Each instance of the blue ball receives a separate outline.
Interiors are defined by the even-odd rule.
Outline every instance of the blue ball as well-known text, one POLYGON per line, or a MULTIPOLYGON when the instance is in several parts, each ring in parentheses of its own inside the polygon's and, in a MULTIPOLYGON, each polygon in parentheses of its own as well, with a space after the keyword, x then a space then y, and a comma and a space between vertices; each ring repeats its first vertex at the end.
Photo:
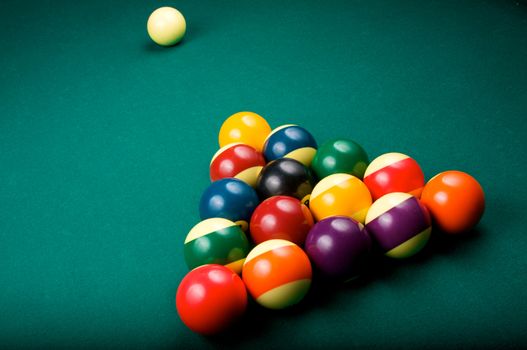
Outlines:
POLYGON ((250 221, 251 215, 259 203, 259 199, 255 190, 243 181, 233 178, 225 178, 211 183, 202 195, 199 206, 200 216, 202 220, 210 218, 224 218, 235 222, 240 221, 244 221, 241 228, 246 228, 246 224, 250 221))
POLYGON ((268 162, 281 158, 291 158, 301 162, 306 166, 309 166, 317 150, 317 144, 313 136, 305 129, 296 125, 285 125, 277 128, 268 136, 264 144, 263 152, 264 156, 268 162))

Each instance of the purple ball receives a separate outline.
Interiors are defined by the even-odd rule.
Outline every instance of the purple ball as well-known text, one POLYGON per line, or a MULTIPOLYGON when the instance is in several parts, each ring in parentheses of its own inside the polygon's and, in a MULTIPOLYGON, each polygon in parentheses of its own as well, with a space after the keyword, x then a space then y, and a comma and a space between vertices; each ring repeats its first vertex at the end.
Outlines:
POLYGON ((363 268, 366 261, 371 251, 372 243, 369 235, 362 224, 346 216, 334 216, 322 220, 315 224, 309 232, 305 244, 305 249, 312 262, 320 272, 329 277, 337 279, 350 279, 358 276, 363 268))

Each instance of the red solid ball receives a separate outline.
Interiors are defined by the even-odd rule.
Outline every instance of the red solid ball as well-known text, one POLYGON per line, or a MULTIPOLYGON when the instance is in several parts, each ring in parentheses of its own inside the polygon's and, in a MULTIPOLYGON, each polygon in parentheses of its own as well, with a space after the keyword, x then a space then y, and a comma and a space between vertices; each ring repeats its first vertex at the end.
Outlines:
POLYGON ((213 264, 198 267, 189 272, 182 280, 177 290, 176 297, 176 307, 179 315, 184 324, 193 331, 206 335, 218 333, 230 325, 245 312, 247 305, 247 293, 244 283, 238 275, 225 266, 213 264))
POLYGON ((307 206, 303 204, 297 198, 286 196, 273 196, 263 201, 255 210, 250 221, 250 233, 253 240, 256 244, 272 239, 282 239, 290 241, 300 246, 303 246, 308 233, 311 228, 314 224, 314 220, 310 211, 307 206))

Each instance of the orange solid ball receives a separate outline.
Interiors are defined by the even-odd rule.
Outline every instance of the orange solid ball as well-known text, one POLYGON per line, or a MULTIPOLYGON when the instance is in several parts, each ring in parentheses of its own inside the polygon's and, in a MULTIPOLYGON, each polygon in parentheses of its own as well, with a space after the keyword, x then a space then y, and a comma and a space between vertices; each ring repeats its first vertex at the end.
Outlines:
POLYGON ((220 130, 218 139, 220 147, 223 147, 231 143, 241 143, 254 147, 258 152, 262 152, 263 146, 267 136, 271 133, 271 128, 265 119, 256 113, 250 112, 239 112, 232 115, 224 121, 220 130))
POLYGON ((445 233, 454 234, 465 232, 471 229, 478 223, 482 216, 485 208, 485 202, 484 193, 482 188, 478 181, 468 174, 460 171, 445 171, 432 178, 425 186, 421 196, 421 200, 429 210, 433 218, 435 224, 445 233))

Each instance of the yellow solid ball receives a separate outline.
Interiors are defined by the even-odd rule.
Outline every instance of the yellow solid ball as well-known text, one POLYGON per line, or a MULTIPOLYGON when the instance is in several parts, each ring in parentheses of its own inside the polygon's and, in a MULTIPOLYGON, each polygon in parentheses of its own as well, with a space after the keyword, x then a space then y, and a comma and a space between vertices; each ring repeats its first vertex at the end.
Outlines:
POLYGON ((218 140, 221 148, 230 143, 242 143, 251 146, 261 153, 262 151, 265 140, 271 132, 271 128, 265 119, 257 114, 252 112, 239 112, 232 115, 224 121, 221 127, 218 140))
POLYGON ((184 17, 177 9, 170 7, 162 7, 155 10, 150 16, 147 23, 147 31, 152 40, 158 44, 164 46, 169 46, 174 45, 181 41, 185 34, 186 30, 186 22, 184 17))

